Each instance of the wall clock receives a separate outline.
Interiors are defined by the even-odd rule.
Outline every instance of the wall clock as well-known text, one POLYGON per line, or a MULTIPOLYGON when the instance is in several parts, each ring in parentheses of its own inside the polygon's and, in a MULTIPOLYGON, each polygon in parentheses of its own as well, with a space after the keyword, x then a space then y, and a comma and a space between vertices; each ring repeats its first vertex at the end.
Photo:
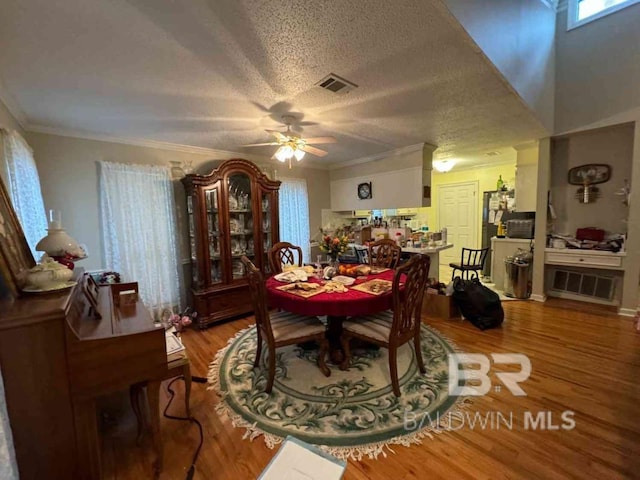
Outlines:
POLYGON ((371 182, 366 182, 364 183, 360 183, 357 188, 357 194, 359 199, 371 199, 372 197, 372 186, 371 182))

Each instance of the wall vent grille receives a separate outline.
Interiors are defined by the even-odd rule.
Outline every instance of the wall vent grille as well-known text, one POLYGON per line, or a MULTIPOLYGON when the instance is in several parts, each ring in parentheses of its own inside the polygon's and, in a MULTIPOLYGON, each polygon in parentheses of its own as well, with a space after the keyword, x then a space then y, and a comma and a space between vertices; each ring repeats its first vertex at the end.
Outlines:
POLYGON ((567 292, 575 295, 579 295, 596 298, 602 300, 612 301, 615 295, 616 277, 610 276, 597 275, 589 273, 583 273, 567 270, 555 269, 552 281, 552 289, 561 292, 567 292))
POLYGON ((338 94, 345 94, 358 87, 357 85, 332 73, 315 84, 322 88, 338 94))

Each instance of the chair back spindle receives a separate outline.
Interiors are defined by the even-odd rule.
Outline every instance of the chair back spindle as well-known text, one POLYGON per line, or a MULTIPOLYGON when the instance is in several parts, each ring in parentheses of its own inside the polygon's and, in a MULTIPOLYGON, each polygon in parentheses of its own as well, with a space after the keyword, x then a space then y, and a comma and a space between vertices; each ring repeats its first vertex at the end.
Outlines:
POLYGON ((287 242, 278 242, 273 246, 269 252, 269 260, 272 273, 277 274, 282 272, 282 265, 296 265, 302 268, 303 260, 302 248, 287 242), (296 259, 296 254, 297 256, 297 262, 296 259))
POLYGON ((416 329, 420 329, 423 297, 427 285, 430 266, 430 256, 418 254, 412 256, 411 260, 398 268, 394 277, 392 290, 393 294, 394 316, 391 332, 391 337, 397 339, 402 343, 416 334, 416 329), (405 277, 404 290, 399 289, 403 273, 405 277))
POLYGON ((247 276, 250 289, 252 303, 256 322, 258 329, 264 333, 268 342, 272 343, 274 340, 269 313, 267 307, 267 294, 264 277, 260 271, 248 257, 242 255, 241 260, 245 268, 245 272, 247 276))
POLYGON ((401 248, 392 239, 382 239, 369 244, 368 250, 369 262, 370 266, 375 266, 389 268, 395 268, 398 264, 401 252, 401 248))

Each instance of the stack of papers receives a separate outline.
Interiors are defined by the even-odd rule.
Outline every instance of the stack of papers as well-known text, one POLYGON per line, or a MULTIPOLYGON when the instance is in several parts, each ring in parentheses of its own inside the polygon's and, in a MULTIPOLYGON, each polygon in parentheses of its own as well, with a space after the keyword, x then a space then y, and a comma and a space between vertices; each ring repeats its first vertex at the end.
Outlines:
POLYGON ((346 461, 338 459, 320 450, 316 447, 306 443, 294 437, 288 436, 270 463, 257 480, 338 480, 342 478, 346 467, 346 461))
POLYGON ((167 360, 172 361, 185 356, 185 347, 177 336, 173 333, 174 329, 168 329, 165 333, 167 360))

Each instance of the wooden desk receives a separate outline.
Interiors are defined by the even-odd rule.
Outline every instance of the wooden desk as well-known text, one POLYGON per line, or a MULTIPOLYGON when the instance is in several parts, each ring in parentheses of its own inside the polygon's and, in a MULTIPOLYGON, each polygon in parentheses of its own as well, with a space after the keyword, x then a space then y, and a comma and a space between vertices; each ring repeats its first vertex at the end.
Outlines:
MULTIPOLYGON (((0 306, 0 362, 3 372, 7 405, 21 479, 43 478, 54 479, 101 479, 101 468, 96 403, 97 397, 121 390, 127 390, 130 385, 163 377, 167 371, 166 350, 163 329, 155 327, 149 314, 140 301, 124 310, 115 307, 109 286, 98 289, 97 304, 102 317, 97 319, 90 315, 90 304, 84 292, 84 279, 81 268, 75 278, 80 284, 64 292, 24 297, 0 306)), ((150 406, 159 424, 158 398, 160 381, 150 383, 156 399, 150 406)), ((156 462, 156 469, 161 465, 160 455, 156 462)), ((159 427, 155 442, 158 449, 159 427)))

